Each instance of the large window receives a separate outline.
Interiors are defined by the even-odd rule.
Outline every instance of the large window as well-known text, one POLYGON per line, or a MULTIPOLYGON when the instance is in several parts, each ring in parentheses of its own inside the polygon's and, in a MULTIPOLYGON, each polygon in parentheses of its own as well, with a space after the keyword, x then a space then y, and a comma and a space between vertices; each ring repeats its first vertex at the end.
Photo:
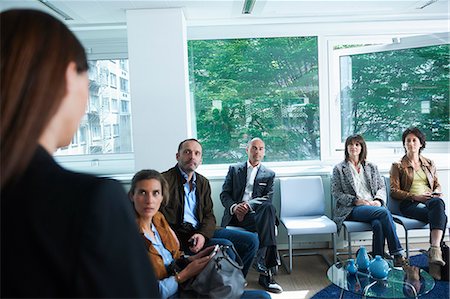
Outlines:
POLYGON ((320 158, 319 121, 318 53, 316 37, 289 37, 281 38, 230 39, 226 40, 197 40, 189 41, 189 61, 191 89, 194 98, 197 136, 203 145, 203 164, 231 163, 241 159, 245 152, 246 141, 253 137, 262 137, 266 142, 266 161, 285 161, 316 160, 320 158))
MULTIPOLYGON (((106 154, 120 154, 132 152, 131 117, 131 112, 129 108, 130 102, 129 96, 123 99, 123 92, 114 87, 113 83, 117 81, 117 77, 120 76, 120 82, 124 81, 128 82, 128 77, 122 78, 129 75, 122 70, 128 68, 128 60, 124 59, 120 60, 108 60, 89 60, 89 99, 86 113, 81 122, 80 127, 72 142, 69 146, 62 148, 57 151, 56 155, 60 156, 106 154), (120 116, 117 112, 119 109, 118 104, 120 100, 121 106, 120 116), (111 138, 113 134, 117 138, 111 138), (80 142, 77 140, 80 135, 80 142), (107 79, 109 73, 109 82, 107 79)), ((101 157, 94 157, 97 161, 101 157)))
MULTIPOLYGON (((429 141, 449 141, 449 69, 450 63, 449 44, 433 46, 346 55, 340 55, 341 124, 341 142, 349 135, 356 133, 363 134, 367 141, 396 141, 401 140, 401 135, 404 129, 410 126, 418 126, 423 130, 429 141)), ((362 49, 350 49, 353 51, 362 49)))
MULTIPOLYGON (((341 157, 346 137, 352 134, 362 134, 367 141, 370 151, 370 159, 376 159, 380 161, 396 159, 404 152, 401 140, 402 131, 411 126, 417 126, 426 134, 427 140, 426 155, 438 155, 448 152, 450 127, 449 121, 450 43, 448 35, 438 33, 427 35, 393 36, 337 37, 327 39, 328 55, 328 90, 329 118, 326 125, 329 129, 329 141, 321 144, 321 151, 327 153, 323 159, 341 157)), ((321 139, 328 131, 321 131, 321 139)), ((433 159, 441 159, 439 155, 433 159)))
MULTIPOLYGON (((439 156, 449 151, 449 37, 435 34, 424 37, 392 39, 393 35, 384 34, 375 36, 275 37, 267 38, 213 39, 209 36, 201 37, 206 39, 188 41, 189 80, 193 130, 190 134, 197 137, 203 144, 205 170, 226 168, 224 164, 245 160, 245 144, 251 137, 262 137, 267 143, 266 159, 279 173, 296 171, 304 165, 322 167, 333 165, 343 157, 343 142, 349 134, 360 133, 368 140, 370 159, 386 168, 403 154, 400 135, 406 126, 417 125, 426 132, 428 140, 426 154, 439 163, 449 158, 439 156), (438 42, 428 42, 429 37, 434 37, 438 42)), ((75 170, 109 175, 134 172, 134 159, 131 120, 132 107, 127 59, 110 60, 110 53, 103 55, 91 56, 89 73, 90 87, 89 101, 78 132, 69 146, 59 149, 55 158, 65 166, 75 170)), ((149 111, 141 110, 133 115, 137 123, 149 117, 149 111)), ((170 81, 169 88, 179 88, 170 81)), ((126 58, 126 52, 115 57, 126 58)))

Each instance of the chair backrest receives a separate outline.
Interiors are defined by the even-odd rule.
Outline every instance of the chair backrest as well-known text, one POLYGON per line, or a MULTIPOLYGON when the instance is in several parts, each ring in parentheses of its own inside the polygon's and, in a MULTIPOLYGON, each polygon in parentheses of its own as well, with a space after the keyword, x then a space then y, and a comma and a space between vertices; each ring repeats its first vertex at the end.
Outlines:
POLYGON ((281 217, 309 216, 324 215, 325 213, 325 206, 324 191, 321 176, 306 176, 304 177, 298 177, 280 178, 281 209, 280 214, 281 217))
POLYGON ((400 210, 400 201, 398 200, 392 199, 390 195, 390 177, 388 176, 384 176, 386 191, 386 205, 388 209, 391 213, 392 214, 398 215, 402 215, 401 211, 400 210))

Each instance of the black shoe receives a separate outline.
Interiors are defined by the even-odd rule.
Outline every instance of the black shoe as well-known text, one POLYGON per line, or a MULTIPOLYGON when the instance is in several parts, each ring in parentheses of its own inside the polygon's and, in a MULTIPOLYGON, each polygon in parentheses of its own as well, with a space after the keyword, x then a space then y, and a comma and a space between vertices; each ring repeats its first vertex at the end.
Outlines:
POLYGON ((258 282, 266 291, 274 293, 279 293, 283 292, 283 290, 281 286, 274 280, 272 275, 266 275, 260 274, 258 282))
POLYGON ((252 265, 252 266, 256 271, 260 273, 265 273, 266 275, 267 271, 267 267, 262 263, 255 260, 253 264, 252 265))

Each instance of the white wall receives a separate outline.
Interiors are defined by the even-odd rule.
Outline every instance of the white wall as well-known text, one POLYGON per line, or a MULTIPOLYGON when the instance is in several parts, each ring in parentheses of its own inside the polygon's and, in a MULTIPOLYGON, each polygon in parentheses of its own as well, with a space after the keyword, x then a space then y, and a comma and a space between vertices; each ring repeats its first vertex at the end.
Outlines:
POLYGON ((151 168, 163 171, 174 165, 178 142, 191 136, 191 110, 189 98, 187 47, 185 20, 181 9, 160 9, 158 10, 132 10, 127 12, 128 47, 130 74, 130 87, 132 102, 132 118, 135 161, 135 169, 151 168))

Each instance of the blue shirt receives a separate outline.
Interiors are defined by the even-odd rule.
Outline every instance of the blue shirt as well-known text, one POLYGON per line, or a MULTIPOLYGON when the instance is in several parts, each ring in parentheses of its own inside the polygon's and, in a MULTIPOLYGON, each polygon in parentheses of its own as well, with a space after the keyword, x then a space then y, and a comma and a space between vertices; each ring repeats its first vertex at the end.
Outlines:
POLYGON ((179 168, 182 175, 186 182, 183 184, 184 190, 184 211, 183 222, 187 222, 192 224, 194 228, 198 227, 199 222, 195 214, 196 209, 197 205, 196 196, 196 176, 195 171, 191 180, 192 190, 188 179, 188 175, 180 168, 179 168))
MULTIPOLYGON (((144 235, 147 239, 151 241, 154 247, 162 257, 165 266, 167 267, 174 260, 171 253, 165 248, 163 244, 160 236, 156 228, 152 224, 151 228, 154 234, 156 241, 152 240, 148 234, 144 233, 144 235)), ((169 277, 162 280, 158 280, 159 284, 159 290, 162 298, 167 298, 175 294, 178 290, 178 284, 174 276, 169 277)))

